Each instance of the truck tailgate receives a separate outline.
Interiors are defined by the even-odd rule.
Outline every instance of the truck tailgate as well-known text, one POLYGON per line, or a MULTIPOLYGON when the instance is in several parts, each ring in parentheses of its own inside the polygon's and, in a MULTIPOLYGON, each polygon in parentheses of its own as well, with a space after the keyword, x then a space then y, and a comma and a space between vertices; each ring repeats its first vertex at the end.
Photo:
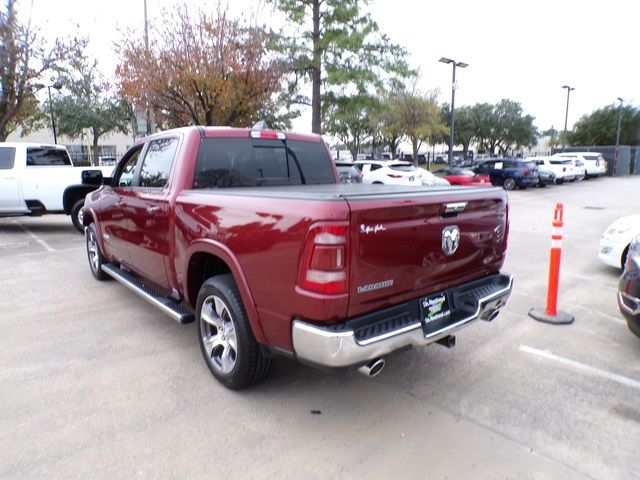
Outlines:
POLYGON ((506 194, 500 189, 459 188, 406 190, 382 190, 378 196, 369 194, 345 196, 351 211, 350 299, 347 316, 351 317, 431 293, 496 272, 501 268, 504 258, 508 225, 508 211, 506 194))

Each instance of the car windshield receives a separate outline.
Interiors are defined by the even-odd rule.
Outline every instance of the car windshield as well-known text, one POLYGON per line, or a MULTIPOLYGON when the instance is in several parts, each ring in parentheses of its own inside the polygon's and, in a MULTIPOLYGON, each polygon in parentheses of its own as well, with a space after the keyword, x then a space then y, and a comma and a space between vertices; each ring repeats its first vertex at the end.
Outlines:
POLYGON ((587 154, 583 155, 583 156, 585 160, 596 161, 600 159, 600 155, 599 154, 585 155, 587 154))
POLYGON ((452 173, 452 175, 470 176, 474 176, 475 174, 476 173, 471 170, 467 169, 453 169, 451 173, 452 173))

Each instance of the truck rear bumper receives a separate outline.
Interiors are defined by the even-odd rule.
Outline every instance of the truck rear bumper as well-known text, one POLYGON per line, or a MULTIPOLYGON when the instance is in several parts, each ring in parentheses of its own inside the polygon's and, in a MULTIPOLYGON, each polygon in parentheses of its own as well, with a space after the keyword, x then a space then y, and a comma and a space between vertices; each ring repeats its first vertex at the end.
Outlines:
POLYGON ((512 289, 513 277, 508 274, 500 273, 446 290, 420 299, 415 299, 397 306, 350 320, 337 326, 319 326, 297 319, 293 321, 292 332, 294 352, 299 360, 320 366, 337 368, 363 364, 372 359, 384 356, 394 351, 410 346, 424 346, 448 336, 478 319, 492 320, 506 303, 512 289), (435 297, 443 293, 448 299, 450 312, 446 320, 427 325, 423 321, 421 301, 435 297))

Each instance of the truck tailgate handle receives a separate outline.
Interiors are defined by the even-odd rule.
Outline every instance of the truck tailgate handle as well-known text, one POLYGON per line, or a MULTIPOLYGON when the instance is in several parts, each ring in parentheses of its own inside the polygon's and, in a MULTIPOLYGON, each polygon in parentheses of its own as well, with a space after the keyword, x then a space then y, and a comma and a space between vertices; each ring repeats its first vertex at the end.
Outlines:
POLYGON ((444 207, 443 215, 449 216, 453 216, 463 211, 466 207, 468 203, 469 202, 457 202, 455 203, 448 203, 443 205, 444 207))

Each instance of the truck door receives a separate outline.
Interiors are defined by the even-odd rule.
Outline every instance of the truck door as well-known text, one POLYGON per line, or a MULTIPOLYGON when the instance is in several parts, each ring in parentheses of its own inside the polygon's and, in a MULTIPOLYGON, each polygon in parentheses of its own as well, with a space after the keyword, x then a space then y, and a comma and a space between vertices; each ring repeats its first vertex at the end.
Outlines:
POLYGON ((131 195, 135 171, 143 146, 138 145, 127 152, 116 168, 111 186, 105 186, 101 192, 99 213, 100 229, 103 236, 105 252, 109 259, 118 263, 128 264, 130 259, 127 244, 128 223, 126 213, 126 198, 131 195))
POLYGON ((129 221, 127 239, 129 254, 132 260, 131 267, 140 274, 162 288, 169 289, 165 260, 169 253, 169 242, 168 237, 170 226, 170 215, 168 198, 170 172, 180 139, 175 136, 150 141, 145 151, 143 160, 136 176, 137 180, 132 188, 131 194, 127 198, 127 216, 129 221))
POLYGON ((23 203, 21 204, 18 178, 17 173, 14 168, 15 156, 15 148, 11 147, 0 147, 0 212, 15 212, 26 209, 23 203))

